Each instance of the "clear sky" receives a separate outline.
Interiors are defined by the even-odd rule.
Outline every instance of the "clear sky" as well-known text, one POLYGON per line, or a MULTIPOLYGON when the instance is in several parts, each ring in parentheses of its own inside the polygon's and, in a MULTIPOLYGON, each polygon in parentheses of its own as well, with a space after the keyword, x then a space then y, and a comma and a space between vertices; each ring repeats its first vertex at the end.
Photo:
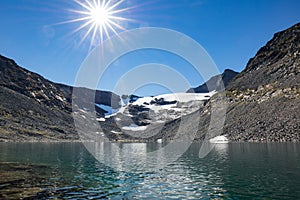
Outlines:
MULTIPOLYGON (((193 38, 203 46, 214 60, 220 72, 227 68, 239 71, 244 69, 249 59, 254 56, 258 49, 271 39, 274 33, 287 28, 300 21, 300 0, 295 0, 127 0, 122 3, 120 8, 134 7, 123 13, 124 17, 136 20, 122 25, 128 29, 151 26, 167 28, 179 31, 193 38)), ((81 23, 57 24, 77 17, 68 10, 81 8, 72 0, 2 0, 0 8, 1 27, 0 32, 0 54, 12 58, 21 66, 38 73, 53 81, 73 85, 78 69, 90 51, 90 37, 86 38, 80 45, 79 42, 84 35, 86 28, 74 34, 69 34, 80 26, 81 23)), ((154 62, 170 65, 185 76, 193 87, 199 85, 204 81, 196 75, 186 62, 166 53, 159 54, 154 51, 132 53, 125 59, 120 59, 117 65, 112 65, 99 85, 99 89, 112 90, 119 77, 134 67, 145 63, 154 62)), ((140 91, 140 95, 162 93, 163 89, 156 87, 147 87, 140 91)))

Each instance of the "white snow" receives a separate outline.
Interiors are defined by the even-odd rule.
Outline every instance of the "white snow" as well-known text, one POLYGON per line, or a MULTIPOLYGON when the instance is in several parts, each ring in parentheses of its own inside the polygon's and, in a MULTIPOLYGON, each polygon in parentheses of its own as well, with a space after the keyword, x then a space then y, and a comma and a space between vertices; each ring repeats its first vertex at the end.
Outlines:
POLYGON ((228 143, 228 140, 226 136, 217 136, 215 137, 210 139, 209 142, 212 143, 217 143, 215 144, 222 143, 228 143))
POLYGON ((151 97, 147 97, 141 98, 131 104, 134 105, 138 105, 143 106, 152 110, 157 114, 165 117, 166 118, 175 119, 179 117, 183 114, 183 115, 191 113, 197 110, 202 104, 204 100, 208 100, 210 97, 216 93, 214 90, 213 92, 207 93, 179 93, 165 94, 157 96, 151 97), (178 103, 163 105, 151 104, 150 105, 151 101, 155 101, 155 99, 159 99, 163 98, 165 102, 166 101, 177 101, 178 103), (167 113, 167 111, 175 111, 175 113, 173 114, 167 113))
POLYGON ((152 110, 156 113, 157 113, 161 110, 174 110, 180 112, 182 109, 178 107, 176 103, 174 104, 162 105, 150 104, 151 101, 155 101, 155 99, 159 99, 163 98, 165 102, 166 101, 176 101, 182 103, 187 103, 193 101, 200 101, 207 100, 213 95, 217 92, 214 91, 213 92, 207 93, 177 93, 167 94, 151 97, 146 97, 138 99, 136 102, 132 103, 132 105, 142 105, 152 110))
MULTIPOLYGON (((123 107, 119 108, 120 109, 116 112, 112 113, 109 115, 110 114, 105 115, 105 118, 109 118, 115 116, 119 113, 123 113, 123 115, 126 109, 126 106, 121 106, 123 107)), ((126 115, 131 117, 133 116, 130 115, 126 115)))
POLYGON ((111 133, 118 134, 123 134, 121 132, 113 131, 111 131, 111 133))
POLYGON ((120 109, 114 109, 110 106, 105 105, 101 104, 96 104, 96 106, 108 112, 104 114, 106 115, 110 115, 118 111, 120 109))
POLYGON ((147 126, 137 126, 136 124, 132 124, 132 125, 126 127, 122 127, 123 130, 134 131, 143 131, 147 129, 147 126))
MULTIPOLYGON (((158 99, 163 98, 164 98, 165 101, 172 101, 177 100, 175 101, 182 102, 197 101, 206 100, 216 93, 214 90, 213 92, 207 93, 177 93, 165 94, 157 96, 151 97, 146 97, 138 99, 137 101, 132 104, 135 105, 144 105, 143 103, 145 102, 150 104, 150 102, 156 98, 158 99), (208 96, 210 97, 205 97, 208 96)), ((145 106, 147 106, 146 104, 145 106)))
POLYGON ((101 132, 96 132, 96 135, 100 135, 103 136, 105 135, 101 132))
MULTIPOLYGON (((213 95, 218 92, 214 91, 213 92, 207 93, 175 93, 159 95, 160 96, 146 97, 140 98, 136 101, 133 103, 129 103, 129 105, 137 105, 146 107, 152 110, 156 113, 158 113, 163 110, 167 111, 170 110, 180 112, 184 110, 188 110, 185 108, 196 107, 200 104, 196 102, 207 100, 213 95), (150 104, 151 101, 155 101, 155 99, 160 99, 164 97, 164 101, 176 101, 182 103, 183 103, 179 108, 177 104, 178 103, 173 104, 163 105, 150 104), (145 105, 148 104, 150 105, 145 105)), ((109 112, 105 114, 105 118, 109 118, 115 116, 119 113, 124 114, 129 117, 134 117, 128 113, 124 113, 127 111, 128 104, 127 106, 123 101, 121 108, 117 109, 112 109, 111 107, 103 105, 95 104, 99 107, 109 112)), ((188 111, 188 113, 195 111, 195 108, 194 110, 188 111)))
POLYGON ((101 122, 105 122, 107 120, 104 118, 97 118, 96 120, 101 122))
MULTIPOLYGON (((217 92, 215 91, 208 93, 178 93, 166 94, 150 97, 146 97, 140 98, 136 101, 127 105, 123 104, 119 110, 114 112, 109 112, 104 118, 109 118, 120 114, 124 115, 128 117, 133 117, 129 112, 129 107, 133 105, 142 106, 150 109, 149 113, 150 119, 149 123, 153 124, 164 123, 168 121, 176 119, 196 111, 203 106, 204 101, 207 100, 217 92), (162 98, 165 101, 169 102, 176 101, 175 103, 171 104, 164 105, 160 105, 155 103, 151 104, 151 101, 158 102, 156 101, 162 98)), ((142 131, 147 129, 147 126, 130 125, 122 128, 123 130, 138 131, 142 131)), ((103 109, 108 111, 110 108, 100 105, 103 109)), ((116 117, 116 121, 122 120, 118 117, 116 117)))

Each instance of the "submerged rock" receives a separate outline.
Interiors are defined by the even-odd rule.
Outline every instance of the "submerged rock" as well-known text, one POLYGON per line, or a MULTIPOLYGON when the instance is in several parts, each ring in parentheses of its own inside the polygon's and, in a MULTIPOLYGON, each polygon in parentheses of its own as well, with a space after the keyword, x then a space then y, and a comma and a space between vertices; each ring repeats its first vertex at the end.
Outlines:
POLYGON ((32 165, 16 163, 0 162, 0 199, 35 199, 39 197, 47 191, 42 188, 50 187, 46 180, 47 175, 52 170, 48 166, 42 165, 32 165))

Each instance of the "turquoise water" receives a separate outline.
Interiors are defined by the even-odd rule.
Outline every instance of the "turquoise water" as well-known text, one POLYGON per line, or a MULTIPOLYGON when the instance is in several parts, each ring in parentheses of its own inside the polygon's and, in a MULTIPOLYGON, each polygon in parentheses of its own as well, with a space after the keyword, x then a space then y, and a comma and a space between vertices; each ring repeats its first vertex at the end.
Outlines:
MULTIPOLYGON (((142 169, 130 172, 116 171, 98 162, 85 148, 81 143, 3 143, 0 146, 0 162, 17 162, 31 164, 39 164, 48 165, 50 169, 45 179, 45 190, 49 192, 43 198, 50 199, 131 199, 244 199, 300 199, 300 144, 268 144, 244 143, 222 144, 217 145, 209 155, 202 159, 198 158, 200 144, 195 143, 180 159, 163 169, 153 172, 146 172, 142 169)), ((157 144, 144 144, 146 148, 152 148, 157 144)), ((136 144, 123 144, 127 146, 136 144)))

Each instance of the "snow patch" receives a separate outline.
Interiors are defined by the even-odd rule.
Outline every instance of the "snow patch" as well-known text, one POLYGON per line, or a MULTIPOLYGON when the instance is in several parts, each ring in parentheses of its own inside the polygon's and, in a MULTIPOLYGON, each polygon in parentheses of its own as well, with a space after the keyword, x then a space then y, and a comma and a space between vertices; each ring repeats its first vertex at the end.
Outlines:
MULTIPOLYGON (((115 121, 121 121, 123 118, 116 116, 119 114, 124 115, 127 117, 137 117, 129 112, 131 108, 136 109, 132 106, 137 106, 143 108, 148 108, 150 112, 144 111, 140 111, 149 115, 150 119, 148 120, 150 124, 157 124, 164 123, 171 120, 177 119, 183 116, 194 112, 200 109, 203 105, 205 101, 211 99, 209 98, 218 92, 214 91, 209 93, 174 93, 148 97, 138 98, 135 102, 125 105, 125 101, 117 112, 111 111, 105 115, 105 118, 116 117, 115 121)), ((121 128, 125 130, 137 131, 146 130, 147 126, 142 126, 132 125, 121 128)), ((102 109, 109 111, 110 107, 101 106, 102 109)))
POLYGON ((210 139, 209 142, 212 143, 217 143, 215 144, 222 143, 228 143, 229 142, 226 136, 217 136, 215 137, 210 139))
MULTIPOLYGON (((143 106, 152 110, 156 113, 158 113, 162 110, 173 110, 179 112, 186 108, 191 107, 191 105, 196 106, 195 103, 189 103, 192 102, 198 102, 202 101, 207 100, 213 95, 217 92, 214 91, 213 92, 207 93, 177 93, 167 94, 151 97, 147 97, 141 98, 131 104, 134 105, 143 106), (169 102, 174 102, 176 101, 177 103, 164 105, 158 105, 154 103, 151 104, 151 102, 156 100, 159 99, 164 99, 164 101, 169 102), (179 106, 178 107, 178 102, 179 103, 183 104, 179 106)), ((198 105, 199 107, 199 102, 198 105)), ((194 111, 193 109, 192 112, 194 111)))
POLYGON ((146 105, 143 103, 147 103, 150 104, 150 102, 156 98, 157 99, 163 98, 166 101, 176 101, 184 103, 186 103, 190 101, 198 101, 207 100, 213 95, 217 92, 215 91, 213 91, 209 93, 177 93, 165 94, 157 96, 151 97, 146 97, 138 99, 137 101, 132 104, 135 105, 146 105))
MULTIPOLYGON (((115 116, 119 113, 123 113, 123 115, 125 111, 127 106, 124 106, 120 108, 119 107, 118 111, 111 114, 107 114, 106 113, 105 118, 109 118, 115 116)), ((132 117, 131 114, 130 117, 132 117)), ((129 116, 128 114, 127 116, 129 116)))
POLYGON ((101 104, 95 104, 96 106, 106 111, 108 113, 105 113, 105 116, 110 116, 115 113, 116 113, 121 109, 114 109, 110 106, 105 105, 101 104))
POLYGON ((97 118, 96 120, 101 122, 105 122, 107 120, 104 118, 97 118))
POLYGON ((111 132, 111 133, 118 134, 122 134, 122 132, 112 131, 111 132))
POLYGON ((147 126, 137 126, 136 124, 132 124, 132 125, 126 127, 122 127, 123 130, 134 131, 143 131, 147 129, 147 126))

